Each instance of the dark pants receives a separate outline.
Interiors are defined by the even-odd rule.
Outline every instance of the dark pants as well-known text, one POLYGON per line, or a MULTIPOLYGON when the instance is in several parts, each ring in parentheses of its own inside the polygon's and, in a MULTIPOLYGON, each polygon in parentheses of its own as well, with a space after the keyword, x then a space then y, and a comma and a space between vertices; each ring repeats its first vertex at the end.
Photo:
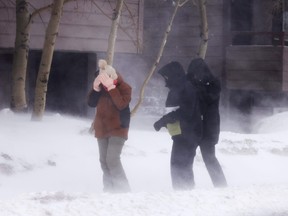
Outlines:
POLYGON ((99 152, 100 158, 100 162, 103 173, 103 179, 104 191, 109 192, 128 192, 130 191, 130 187, 125 173, 123 168, 122 165, 120 157, 125 141, 125 139, 118 137, 108 137, 110 138, 102 139, 98 139, 99 152))
MULTIPOLYGON (((170 163, 172 183, 173 188, 177 190, 185 190, 194 188, 195 182, 194 183, 193 165, 195 154, 196 156, 197 143, 193 143, 193 141, 186 139, 181 136, 173 136, 173 143, 170 163)), ((224 174, 220 165, 215 155, 215 145, 206 145, 200 146, 201 154, 202 154, 203 160, 209 173, 211 179, 215 187, 223 187, 227 186, 226 180, 224 174)))

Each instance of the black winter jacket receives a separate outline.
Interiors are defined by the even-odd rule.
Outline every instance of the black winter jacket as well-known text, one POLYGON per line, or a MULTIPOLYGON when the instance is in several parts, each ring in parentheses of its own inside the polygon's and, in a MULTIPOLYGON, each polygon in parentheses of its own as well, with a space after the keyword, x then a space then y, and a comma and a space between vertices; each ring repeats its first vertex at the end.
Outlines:
POLYGON ((169 91, 166 102, 166 107, 180 106, 177 110, 167 114, 162 117, 163 122, 168 123, 172 123, 178 120, 180 121, 181 130, 183 138, 193 139, 201 145, 214 145, 218 143, 220 128, 220 120, 219 107, 220 93, 221 89, 219 80, 215 77, 214 77, 209 68, 203 59, 199 58, 192 60, 188 68, 187 76, 184 70, 180 63, 176 62, 171 62, 160 69, 158 73, 164 77, 169 91))
POLYGON ((202 137, 202 123, 200 105, 200 97, 199 99, 201 89, 197 89, 191 82, 187 80, 184 70, 181 65, 177 62, 171 62, 160 69, 158 73, 160 73, 165 79, 166 83, 166 87, 170 89, 166 101, 166 107, 178 107, 178 109, 167 114, 162 117, 161 120, 165 126, 169 123, 174 123, 175 121, 179 121, 181 130, 181 136, 186 139, 199 143, 202 137))
POLYGON ((200 86, 204 89, 201 96, 201 110, 203 118, 203 124, 202 129, 203 127, 202 142, 201 140, 202 145, 210 145, 217 144, 219 139, 220 127, 220 123, 219 104, 221 88, 220 81, 213 75, 205 61, 201 58, 197 58, 192 60, 189 65, 187 73, 187 79, 191 81, 196 86, 200 86))

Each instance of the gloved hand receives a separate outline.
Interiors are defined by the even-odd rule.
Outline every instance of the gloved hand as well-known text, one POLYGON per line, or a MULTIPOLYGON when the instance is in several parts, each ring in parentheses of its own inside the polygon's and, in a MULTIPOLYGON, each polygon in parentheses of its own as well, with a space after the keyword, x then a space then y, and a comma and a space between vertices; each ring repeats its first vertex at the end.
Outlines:
POLYGON ((155 130, 158 131, 163 127, 166 127, 166 123, 164 121, 162 117, 161 119, 160 119, 153 124, 155 125, 153 125, 155 130))
POLYGON ((111 78, 105 73, 104 73, 100 75, 100 80, 103 85, 104 86, 105 86, 108 91, 109 91, 115 88, 116 87, 115 82, 112 78, 111 78))
POLYGON ((93 89, 98 92, 101 90, 100 86, 101 82, 100 78, 101 80, 101 75, 98 75, 94 80, 93 85, 93 89))

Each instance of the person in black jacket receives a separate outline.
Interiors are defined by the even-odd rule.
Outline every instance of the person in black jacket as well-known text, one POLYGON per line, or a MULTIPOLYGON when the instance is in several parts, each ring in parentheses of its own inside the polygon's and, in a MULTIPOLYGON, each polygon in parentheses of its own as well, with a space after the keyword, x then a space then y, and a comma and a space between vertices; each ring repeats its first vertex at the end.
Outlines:
POLYGON ((169 91, 166 101, 166 107, 175 107, 175 110, 165 115, 153 124, 156 131, 158 131, 163 127, 167 127, 173 141, 170 163, 172 185, 175 190, 191 189, 195 186, 193 170, 193 163, 197 147, 199 146, 206 166, 213 183, 215 187, 223 187, 227 185, 226 180, 221 167, 215 155, 215 145, 218 141, 220 124, 219 109, 219 102, 220 84, 212 74, 204 61, 199 59, 191 61, 189 66, 187 75, 179 62, 172 62, 162 67, 158 72, 164 78, 169 91), (209 108, 212 103, 215 110, 209 108))

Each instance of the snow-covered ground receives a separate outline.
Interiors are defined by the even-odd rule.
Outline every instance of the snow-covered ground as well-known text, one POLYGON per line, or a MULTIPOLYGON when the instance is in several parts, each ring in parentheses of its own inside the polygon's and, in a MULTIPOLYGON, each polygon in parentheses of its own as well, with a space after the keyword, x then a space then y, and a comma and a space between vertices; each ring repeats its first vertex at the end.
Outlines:
POLYGON ((199 151, 195 159, 194 168, 196 187, 193 191, 172 191, 169 169, 169 161, 172 142, 167 132, 163 129, 159 132, 154 131, 152 125, 153 120, 136 116, 132 118, 131 127, 128 140, 123 151, 122 161, 132 189, 132 193, 120 194, 102 193, 102 174, 98 159, 98 146, 95 138, 87 132, 92 120, 83 119, 55 114, 46 114, 42 122, 30 122, 30 115, 16 115, 7 109, 0 110, 0 216, 123 216, 154 215, 174 216, 288 216, 288 113, 281 113, 263 121, 258 127, 258 134, 240 134, 222 130, 219 142, 216 148, 218 158, 224 170, 229 186, 223 189, 213 188, 199 151))

